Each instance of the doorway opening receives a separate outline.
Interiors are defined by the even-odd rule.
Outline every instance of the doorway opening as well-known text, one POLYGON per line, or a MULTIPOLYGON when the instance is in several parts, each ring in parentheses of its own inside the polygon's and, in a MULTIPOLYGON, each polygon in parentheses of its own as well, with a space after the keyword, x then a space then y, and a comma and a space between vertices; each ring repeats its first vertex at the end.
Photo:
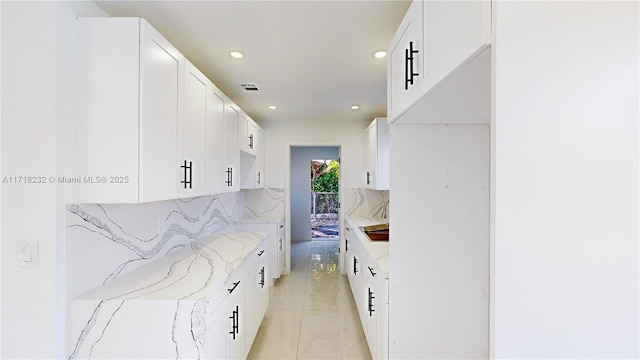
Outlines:
POLYGON ((311 184, 311 239, 315 241, 339 241, 339 185, 340 163, 340 159, 333 159, 321 160, 315 159, 310 162, 311 184))
POLYGON ((286 263, 285 273, 292 271, 298 266, 309 266, 341 272, 343 268, 343 258, 340 254, 340 249, 344 242, 343 236, 339 235, 339 224, 333 230, 332 225, 342 223, 339 193, 344 181, 340 169, 342 144, 336 145, 314 145, 289 145, 289 151, 287 191, 289 195, 285 200, 285 212, 287 220, 287 242, 284 246, 292 252, 286 263), (327 187, 313 187, 314 182, 311 165, 319 158, 322 164, 316 163, 317 171, 315 180, 322 182, 337 174, 338 185, 331 188, 327 187), (302 251, 309 248, 310 252, 303 254, 302 258, 307 258, 306 265, 296 262, 294 251, 302 251), (313 210, 315 196, 315 228, 312 229, 313 210), (318 231, 323 234, 316 233, 312 237, 312 230, 318 231))

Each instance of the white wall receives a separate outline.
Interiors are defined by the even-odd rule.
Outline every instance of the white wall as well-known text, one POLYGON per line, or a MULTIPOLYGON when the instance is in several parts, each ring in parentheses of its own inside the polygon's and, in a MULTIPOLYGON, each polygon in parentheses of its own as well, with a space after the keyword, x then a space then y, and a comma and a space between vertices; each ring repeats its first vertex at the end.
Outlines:
POLYGON ((495 12, 495 98, 494 129, 495 167, 493 355, 498 358, 640 358, 639 303, 639 249, 638 168, 639 2, 565 2, 561 1, 529 2, 500 1, 495 12))
POLYGON ((290 180, 291 212, 291 237, 292 241, 307 241, 311 240, 311 225, 310 212, 311 204, 310 191, 311 187, 310 174, 310 164, 313 159, 322 159, 327 160, 340 158, 340 152, 338 147, 292 147, 290 160, 291 164, 290 180))
POLYGON ((286 162, 290 145, 302 145, 311 146, 344 144, 341 154, 341 170, 345 183, 345 187, 364 187, 365 176, 364 163, 365 129, 372 119, 363 119, 363 122, 348 122, 336 120, 331 120, 316 123, 303 121, 297 122, 282 122, 276 121, 262 122, 261 126, 266 130, 266 187, 284 188, 286 181, 286 162))
MULTIPOLYGON (((287 254, 291 254, 291 230, 289 185, 288 181, 290 161, 290 147, 295 145, 302 146, 318 146, 322 145, 341 146, 341 193, 350 192, 354 188, 363 188, 366 180, 364 163, 365 129, 372 119, 363 119, 363 122, 348 122, 337 120, 328 120, 324 122, 286 122, 272 121, 260 123, 266 134, 265 146, 266 159, 265 166, 266 188, 285 188, 286 245, 285 249, 287 254)), ((289 273, 291 268, 290 257, 287 256, 284 273, 289 273)), ((340 231, 340 246, 344 247, 344 231, 340 231)), ((342 256, 340 262, 340 268, 344 269, 342 256)), ((341 230, 343 227, 343 222, 341 222, 341 230)))
MULTIPOLYGON (((73 159, 69 153, 72 149, 73 130, 74 86, 72 77, 74 66, 75 16, 105 16, 103 12, 90 2, 23 2, 1 1, 2 31, 2 151, 2 176, 56 176, 72 169, 73 159)), ((51 184, 23 184, 2 184, 2 310, 2 358, 64 358, 65 279, 64 260, 64 204, 74 192, 51 184), (18 243, 22 241, 37 242, 39 252, 39 267, 30 269, 18 268, 17 255, 18 243)))

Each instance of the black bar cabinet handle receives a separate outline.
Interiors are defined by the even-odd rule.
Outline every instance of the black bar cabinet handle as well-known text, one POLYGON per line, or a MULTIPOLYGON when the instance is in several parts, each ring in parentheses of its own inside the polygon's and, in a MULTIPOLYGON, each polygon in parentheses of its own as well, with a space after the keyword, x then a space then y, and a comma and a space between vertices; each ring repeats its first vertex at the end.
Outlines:
POLYGON ((374 269, 368 266, 369 272, 370 270, 371 275, 375 277, 376 275, 376 273, 372 270, 374 269))
POLYGON ((375 310, 374 308, 373 310, 373 299, 375 299, 374 295, 373 297, 373 291, 372 293, 371 288, 368 288, 368 306, 369 316, 373 316, 372 315, 375 310))
POLYGON ((232 284, 234 284, 235 285, 231 288, 227 290, 229 291, 227 292, 232 293, 240 283, 240 281, 237 282, 232 284))
POLYGON ((405 90, 408 90, 409 80, 409 73, 408 64, 410 60, 411 62, 409 55, 409 49, 405 49, 405 61, 404 65, 405 81, 405 90))
POLYGON ((420 73, 414 72, 413 62, 414 58, 414 54, 418 54, 419 50, 413 49, 413 43, 411 40, 409 43, 409 48, 405 50, 405 90, 409 90, 408 89, 409 84, 414 85, 414 76, 419 76, 420 73))
POLYGON ((357 270, 357 264, 358 262, 356 257, 354 255, 353 269, 354 267, 354 275, 356 275, 358 271, 357 270))

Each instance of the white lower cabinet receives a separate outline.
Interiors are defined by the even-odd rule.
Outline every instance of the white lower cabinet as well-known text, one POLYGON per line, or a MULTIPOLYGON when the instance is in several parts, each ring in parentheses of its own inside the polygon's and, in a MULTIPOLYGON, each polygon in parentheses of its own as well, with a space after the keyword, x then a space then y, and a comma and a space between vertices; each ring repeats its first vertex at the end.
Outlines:
POLYGON ((365 295, 366 307, 361 319, 366 338, 369 345, 370 351, 373 359, 388 359, 388 324, 387 309, 388 303, 387 290, 387 280, 380 278, 378 270, 372 265, 366 265, 365 274, 366 283, 363 287, 363 292, 365 295))
POLYGON ((267 236, 268 266, 269 272, 266 276, 267 282, 269 286, 273 286, 275 284, 275 280, 281 276, 285 266, 284 223, 280 222, 281 223, 238 223, 234 224, 234 230, 238 231, 257 232, 266 232, 267 236))
POLYGON ((373 359, 388 359, 388 279, 382 277, 377 264, 362 243, 356 232, 361 231, 347 223, 346 228, 345 261, 347 268, 347 275, 366 339, 373 359))
POLYGON ((268 306, 269 296, 268 286, 266 282, 268 271, 267 257, 268 257, 267 243, 263 240, 261 244, 245 260, 241 267, 237 268, 224 285, 217 293, 211 295, 210 300, 207 305, 216 308, 207 324, 207 333, 204 351, 204 359, 243 359, 247 357, 268 306))
POLYGON ((212 296, 214 298, 221 296, 225 296, 225 298, 215 311, 212 322, 207 325, 207 336, 205 344, 205 358, 212 359, 239 359, 245 357, 245 350, 246 346, 245 341, 246 325, 245 318, 246 314, 245 297, 245 279, 241 276, 231 277, 220 293, 212 296))
POLYGON ((261 246, 254 256, 255 260, 254 264, 250 266, 247 278, 248 289, 245 295, 246 299, 246 317, 247 323, 246 325, 248 333, 246 337, 246 353, 248 354, 259 328, 261 322, 267 310, 269 298, 268 294, 268 259, 267 244, 263 242, 263 246, 261 246))

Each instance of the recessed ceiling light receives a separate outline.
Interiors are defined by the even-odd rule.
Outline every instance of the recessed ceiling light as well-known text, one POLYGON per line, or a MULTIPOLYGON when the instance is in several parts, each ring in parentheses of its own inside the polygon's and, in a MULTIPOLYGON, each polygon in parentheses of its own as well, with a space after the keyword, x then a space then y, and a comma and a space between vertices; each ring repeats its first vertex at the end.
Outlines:
POLYGON ((278 108, 274 105, 270 105, 269 104, 268 109, 274 110, 278 108))
POLYGON ((377 51, 374 53, 374 57, 377 58, 383 58, 387 55, 386 51, 384 51, 380 50, 382 51, 377 51))
POLYGON ((352 105, 351 108, 352 110, 356 110, 360 108, 360 106, 356 105, 352 105))
POLYGON ((230 56, 237 59, 240 59, 244 57, 244 54, 242 52, 236 51, 232 51, 231 53, 230 51, 230 56))

